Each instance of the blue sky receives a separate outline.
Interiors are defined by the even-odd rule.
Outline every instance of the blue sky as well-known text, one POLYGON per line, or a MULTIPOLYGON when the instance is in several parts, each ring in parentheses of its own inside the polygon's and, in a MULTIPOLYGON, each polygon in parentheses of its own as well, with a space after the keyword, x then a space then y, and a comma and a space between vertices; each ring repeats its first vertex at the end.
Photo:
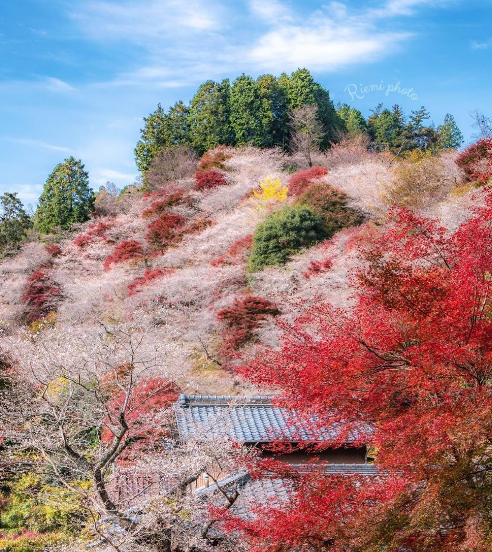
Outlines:
POLYGON ((208 79, 234 78, 243 73, 256 76, 267 72, 277 74, 306 66, 331 93, 333 100, 355 105, 367 115, 378 103, 402 105, 407 112, 425 105, 438 125, 448 111, 454 114, 468 142, 474 134, 470 114, 475 108, 492 116, 492 0, 378 0, 334 2, 300 0, 3 0, 0 12, 0 191, 17 191, 24 202, 35 204, 46 178, 56 164, 71 155, 84 160, 94 189, 109 179, 121 187, 133 181, 137 173, 132 154, 144 116, 153 111, 159 101, 165 108, 179 99, 189 100, 200 83, 208 79), (372 84, 381 89, 363 94, 362 89, 372 84))

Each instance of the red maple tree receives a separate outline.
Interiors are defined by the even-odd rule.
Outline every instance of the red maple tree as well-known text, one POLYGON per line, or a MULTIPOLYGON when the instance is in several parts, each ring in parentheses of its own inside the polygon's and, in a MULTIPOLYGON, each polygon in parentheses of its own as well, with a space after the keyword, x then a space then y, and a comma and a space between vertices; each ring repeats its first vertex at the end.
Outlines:
POLYGON ((465 179, 469 182, 477 182, 483 185, 492 177, 492 138, 485 138, 471 145, 456 158, 456 164, 464 171, 465 179))
POLYGON ((126 460, 130 457, 134 457, 137 451, 149 451, 154 449, 157 443, 169 434, 169 424, 159 423, 158 413, 167 411, 176 400, 179 394, 179 389, 175 384, 160 377, 152 377, 144 379, 134 386, 128 385, 127 379, 131 376, 131 369, 125 365, 117 370, 118 375, 110 373, 105 380, 105 390, 113 391, 113 395, 107 404, 107 415, 102 428, 101 437, 102 442, 108 445, 112 445, 116 437, 121 431, 121 420, 123 415, 127 430, 124 437, 124 442, 131 443, 131 455, 123 454, 119 456, 119 460, 126 460), (122 380, 126 389, 120 390, 122 380), (120 386, 116 385, 116 377, 119 378, 120 386))
POLYGON ((372 243, 360 246, 363 263, 354 275, 354 290, 351 309, 342 310, 323 303, 301 316, 287 329, 280 351, 264 352, 241 372, 255 383, 281 389, 286 403, 300 413, 316 414, 321 425, 340 427, 331 446, 341 446, 350 435, 355 445, 372 444, 378 452, 376 462, 383 476, 371 478, 337 478, 317 473, 299 482, 288 505, 263 510, 256 520, 228 524, 243 530, 256 551, 312 550, 414 552, 487 551, 492 549, 492 290, 492 188, 485 188, 482 205, 456 230, 450 233, 436 222, 402 210, 391 212, 391 223, 372 243))

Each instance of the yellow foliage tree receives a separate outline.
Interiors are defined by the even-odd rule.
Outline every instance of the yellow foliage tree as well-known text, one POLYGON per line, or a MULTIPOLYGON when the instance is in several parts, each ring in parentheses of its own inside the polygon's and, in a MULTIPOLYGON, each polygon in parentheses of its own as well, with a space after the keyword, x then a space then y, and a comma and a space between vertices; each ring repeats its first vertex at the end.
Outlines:
POLYGON ((287 186, 283 186, 279 177, 275 178, 270 176, 260 181, 260 190, 253 190, 253 196, 251 199, 252 206, 251 210, 252 214, 255 219, 262 219, 267 214, 271 212, 279 205, 283 203, 287 200, 288 189, 287 186))

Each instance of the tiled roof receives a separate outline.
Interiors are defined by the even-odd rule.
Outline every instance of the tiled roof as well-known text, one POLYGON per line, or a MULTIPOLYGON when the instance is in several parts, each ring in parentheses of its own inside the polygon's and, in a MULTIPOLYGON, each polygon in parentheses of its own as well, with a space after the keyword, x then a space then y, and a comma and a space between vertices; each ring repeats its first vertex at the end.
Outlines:
MULTIPOLYGON (((233 508, 234 513, 242 517, 250 517, 252 508, 257 505, 279 505, 288 501, 291 490, 291 481, 276 477, 266 477, 259 479, 254 479, 246 472, 237 472, 224 478, 219 481, 221 488, 227 490, 228 488, 240 490, 240 494, 233 508)), ((382 473, 375 465, 369 464, 326 464, 318 468, 326 474, 351 475, 378 476, 382 473)), ((217 490, 217 486, 213 484, 196 492, 200 495, 213 495, 217 490)), ((316 467, 311 464, 295 466, 301 472, 312 471, 316 467)))
POLYGON ((175 405, 175 415, 180 438, 184 441, 192 439, 203 440, 228 437, 239 442, 262 443, 276 441, 309 441, 320 442, 334 439, 336 435, 336 429, 322 429, 315 427, 315 423, 302 422, 297 419, 294 412, 272 404, 272 396, 256 396, 244 397, 222 396, 181 395, 175 405))

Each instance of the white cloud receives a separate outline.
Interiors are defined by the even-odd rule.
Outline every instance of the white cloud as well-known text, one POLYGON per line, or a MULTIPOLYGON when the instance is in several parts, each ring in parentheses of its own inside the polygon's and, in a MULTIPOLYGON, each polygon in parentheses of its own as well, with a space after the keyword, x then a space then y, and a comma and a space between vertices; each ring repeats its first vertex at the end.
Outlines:
POLYGON ((139 0, 113 1, 91 1, 84 4, 77 10, 72 11, 71 17, 78 22, 88 35, 99 40, 120 39, 146 45, 151 49, 156 39, 160 42, 191 32, 198 33, 217 31, 221 26, 220 8, 214 6, 212 1, 206 4, 198 0, 148 0, 145 4, 139 0))
POLYGON ((120 172, 112 169, 96 167, 91 172, 91 184, 95 187, 103 185, 107 182, 110 181, 114 183, 121 188, 125 186, 134 182, 137 177, 137 173, 129 174, 120 172))
POLYGON ((482 50, 489 49, 487 48, 492 48, 492 38, 484 42, 480 42, 474 41, 471 44, 473 49, 482 50))
POLYGON ((10 186, 8 191, 17 193, 20 200, 26 205, 32 205, 36 204, 43 189, 43 185, 39 184, 35 185, 14 183, 10 186))
POLYGON ((318 72, 333 72, 349 65, 370 63, 395 52, 413 34, 403 31, 394 31, 392 18, 413 15, 417 9, 430 5, 441 5, 459 0, 381 0, 377 8, 349 8, 345 2, 334 0, 306 16, 294 10, 293 4, 285 0, 246 0, 242 2, 226 4, 224 0, 149 0, 145 6, 140 0, 92 0, 72 15, 89 35, 97 39, 114 38, 129 40, 145 47, 140 67, 124 70, 109 82, 100 83, 99 86, 174 88, 196 85, 206 79, 243 72, 257 73, 261 71, 279 72, 305 66, 318 72), (248 11, 246 15, 241 10, 245 5, 248 11))
POLYGON ((267 1, 263 0, 249 0, 249 8, 253 15, 257 17, 264 22, 275 25, 282 21, 294 21, 294 16, 290 9, 279 0, 271 0, 267 1))
POLYGON ((307 67, 319 72, 332 72, 352 64, 363 63, 370 63, 396 51, 399 46, 413 34, 409 32, 396 32, 392 30, 390 21, 386 27, 381 23, 385 19, 390 20, 395 17, 413 15, 420 6, 441 5, 460 0, 386 0, 378 8, 350 11, 344 2, 332 1, 306 18, 294 17, 275 25, 244 52, 244 56, 255 69, 277 71, 307 67))
POLYGON ((14 143, 48 150, 53 151, 66 153, 70 153, 73 151, 69 148, 59 146, 51 144, 38 140, 18 138, 8 137, 3 137, 4 139, 14 143))
POLYGON ((301 26, 287 25, 269 32, 260 39, 247 55, 252 64, 264 70, 277 70, 281 59, 281 68, 290 70, 305 66, 314 70, 330 72, 353 63, 369 62, 381 57, 410 35, 406 33, 392 33, 374 32, 357 26, 353 27, 333 24, 329 19, 319 20, 316 28, 311 25, 301 26))
POLYGON ((56 92, 62 92, 60 93, 70 92, 76 89, 66 82, 54 77, 46 77, 41 84, 47 89, 56 92))
POLYGON ((325 7, 327 14, 335 19, 347 18, 348 14, 348 10, 346 5, 342 3, 337 1, 333 1, 325 7))
POLYGON ((381 7, 369 11, 367 15, 374 17, 379 17, 384 18, 384 17, 407 16, 413 15, 419 7, 423 7, 438 6, 451 3, 452 2, 456 2, 456 0, 387 0, 381 7))

